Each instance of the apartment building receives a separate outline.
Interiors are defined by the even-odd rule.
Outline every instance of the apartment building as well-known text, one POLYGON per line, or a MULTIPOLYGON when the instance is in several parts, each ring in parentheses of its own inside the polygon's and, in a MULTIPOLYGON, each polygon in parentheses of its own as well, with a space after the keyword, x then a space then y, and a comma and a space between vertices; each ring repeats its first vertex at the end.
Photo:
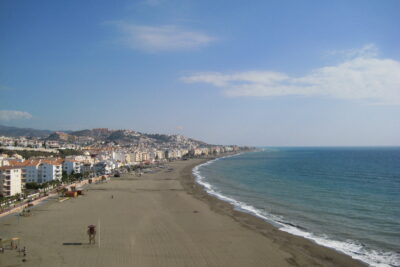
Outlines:
POLYGON ((63 171, 67 173, 69 175, 72 173, 81 173, 82 171, 82 166, 83 164, 79 161, 72 159, 67 159, 63 162, 62 167, 63 171))
POLYGON ((23 191, 24 186, 25 182, 24 177, 24 173, 23 168, 19 167, 9 166, 2 166, 4 167, 0 167, 0 195, 4 197, 8 197, 13 196, 17 194, 21 194, 23 191))
POLYGON ((40 165, 39 166, 37 181, 38 183, 42 183, 55 180, 59 180, 60 181, 62 177, 62 165, 63 161, 62 159, 59 159, 55 160, 42 160, 40 165))
POLYGON ((62 176, 62 167, 63 159, 39 159, 37 160, 28 160, 21 162, 12 162, 11 166, 17 168, 21 168, 23 171, 24 178, 26 182, 31 182, 42 183, 54 180, 61 180, 62 176))

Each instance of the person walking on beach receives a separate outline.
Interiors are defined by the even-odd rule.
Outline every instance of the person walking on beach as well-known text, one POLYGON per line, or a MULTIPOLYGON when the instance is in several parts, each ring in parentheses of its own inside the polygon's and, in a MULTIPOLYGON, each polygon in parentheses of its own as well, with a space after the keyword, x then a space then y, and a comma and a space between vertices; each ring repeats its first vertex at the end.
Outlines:
POLYGON ((92 244, 92 241, 94 245, 95 243, 96 230, 94 225, 89 225, 88 228, 87 232, 89 239, 89 244, 92 244))

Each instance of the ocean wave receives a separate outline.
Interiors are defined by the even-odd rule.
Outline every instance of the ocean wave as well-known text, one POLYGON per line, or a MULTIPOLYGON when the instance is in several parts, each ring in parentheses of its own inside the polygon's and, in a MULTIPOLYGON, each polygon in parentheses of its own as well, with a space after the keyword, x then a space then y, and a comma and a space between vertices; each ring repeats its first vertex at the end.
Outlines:
POLYGON ((270 223, 275 226, 280 230, 309 239, 320 245, 334 249, 350 256, 354 259, 359 260, 371 266, 378 267, 396 267, 400 266, 400 254, 395 252, 380 251, 368 248, 367 246, 353 240, 340 241, 334 240, 327 236, 319 236, 307 231, 305 228, 286 221, 285 219, 279 216, 268 213, 251 205, 222 194, 216 187, 205 181, 205 177, 200 174, 200 168, 211 164, 218 160, 229 157, 238 156, 238 154, 214 159, 197 166, 193 169, 193 174, 196 178, 196 182, 204 187, 207 193, 233 205, 237 210, 251 214, 260 218, 270 223))

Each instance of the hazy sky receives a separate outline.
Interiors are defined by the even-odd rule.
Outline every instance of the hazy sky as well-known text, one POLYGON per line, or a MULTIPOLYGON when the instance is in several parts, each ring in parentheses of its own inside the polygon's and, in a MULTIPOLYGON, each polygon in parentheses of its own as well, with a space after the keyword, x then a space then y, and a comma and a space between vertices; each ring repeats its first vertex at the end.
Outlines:
POLYGON ((217 144, 279 145, 400 145, 400 1, 372 0, 348 1, 264 1, 172 0, 114 1, 0 0, 0 124, 14 126, 56 130, 71 130, 100 127, 132 129, 145 132, 177 133, 217 144))

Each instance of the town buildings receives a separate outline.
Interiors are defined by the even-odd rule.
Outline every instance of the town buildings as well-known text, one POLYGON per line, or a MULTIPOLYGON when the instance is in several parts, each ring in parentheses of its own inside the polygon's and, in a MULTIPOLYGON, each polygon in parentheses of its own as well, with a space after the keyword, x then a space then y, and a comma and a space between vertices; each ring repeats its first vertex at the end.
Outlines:
POLYGON ((81 174, 82 177, 91 177, 97 175, 111 174, 115 170, 121 167, 157 163, 191 157, 198 157, 211 155, 216 156, 223 153, 237 151, 241 148, 234 146, 211 145, 179 135, 144 134, 129 130, 92 129, 81 131, 74 135, 61 132, 55 132, 46 138, 28 137, 10 137, 0 136, 0 149, 4 150, 0 156, 1 180, 0 184, 3 195, 10 196, 21 193, 24 187, 25 182, 41 184, 52 181, 62 181, 63 175, 81 174), (21 155, 28 155, 31 159, 24 159, 21 155), (36 153, 35 157, 29 156, 36 153))

